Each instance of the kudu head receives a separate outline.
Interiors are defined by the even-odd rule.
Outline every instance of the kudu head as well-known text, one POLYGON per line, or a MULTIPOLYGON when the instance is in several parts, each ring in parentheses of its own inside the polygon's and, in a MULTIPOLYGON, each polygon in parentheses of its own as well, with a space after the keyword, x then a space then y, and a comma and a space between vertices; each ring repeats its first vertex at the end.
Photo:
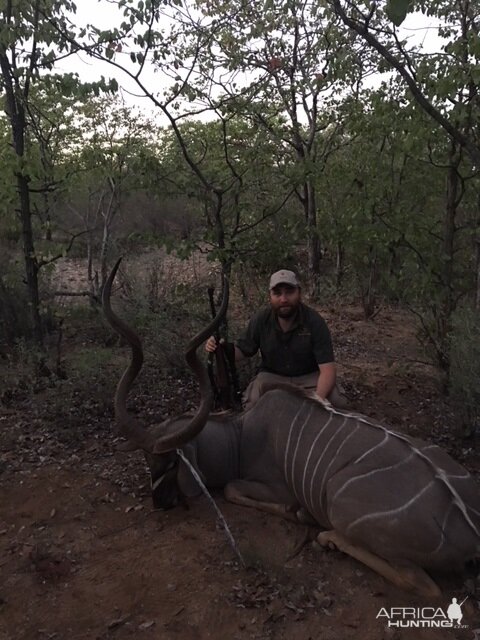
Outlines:
POLYGON ((228 307, 229 292, 228 279, 224 279, 222 301, 217 315, 207 326, 190 340, 185 351, 185 360, 196 376, 200 387, 200 404, 194 415, 170 418, 158 424, 144 425, 127 413, 126 402, 128 393, 143 364, 143 351, 140 338, 130 327, 113 312, 110 301, 112 286, 121 261, 121 257, 113 268, 105 284, 102 294, 102 304, 105 317, 111 326, 131 347, 131 359, 117 386, 114 401, 115 420, 118 434, 127 439, 126 445, 120 445, 122 450, 144 450, 152 475, 152 495, 155 507, 166 509, 176 506, 182 497, 178 484, 179 457, 175 451, 197 436, 205 425, 212 405, 213 394, 206 369, 198 357, 196 351, 205 340, 216 331, 224 318, 228 307))

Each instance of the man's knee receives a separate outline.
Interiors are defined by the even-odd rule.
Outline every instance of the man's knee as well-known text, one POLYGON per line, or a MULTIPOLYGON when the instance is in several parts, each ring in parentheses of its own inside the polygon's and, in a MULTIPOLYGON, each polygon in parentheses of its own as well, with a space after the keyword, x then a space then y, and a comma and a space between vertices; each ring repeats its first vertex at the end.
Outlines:
MULTIPOLYGON (((307 390, 315 390, 318 382, 318 373, 309 374, 295 378, 291 378, 267 372, 259 372, 251 381, 244 393, 243 400, 243 406, 245 410, 249 409, 258 401, 262 394, 265 385, 288 382, 307 390)), ((329 395, 328 399, 335 408, 344 409, 348 408, 348 403, 346 398, 337 384, 329 395)))
POLYGON ((243 405, 245 410, 250 409, 259 399, 263 393, 265 385, 285 381, 285 378, 279 375, 266 372, 259 372, 252 380, 245 391, 243 398, 243 405))

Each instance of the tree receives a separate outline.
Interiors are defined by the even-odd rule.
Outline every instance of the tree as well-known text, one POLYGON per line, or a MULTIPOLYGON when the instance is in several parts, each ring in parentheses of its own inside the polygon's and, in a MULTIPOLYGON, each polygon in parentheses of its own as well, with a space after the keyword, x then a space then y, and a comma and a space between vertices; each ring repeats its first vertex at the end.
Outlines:
POLYGON ((344 123, 340 110, 342 88, 360 81, 363 71, 357 58, 354 64, 349 55, 349 42, 329 14, 316 3, 309 1, 270 2, 263 5, 253 3, 213 1, 196 3, 201 12, 199 16, 186 14, 184 31, 197 35, 209 31, 210 37, 198 53, 198 72, 187 79, 189 90, 207 106, 215 105, 252 121, 270 136, 276 149, 274 162, 280 153, 303 211, 307 234, 309 279, 314 292, 318 289, 322 251, 321 235, 317 222, 318 200, 315 177, 336 150, 344 123))
POLYGON ((218 198, 201 182, 192 180, 191 172, 187 170, 177 144, 176 136, 167 133, 164 140, 162 158, 163 176, 173 196, 187 195, 190 201, 196 202, 197 216, 203 223, 197 227, 197 234, 187 240, 186 247, 209 251, 212 257, 230 265, 236 262, 270 265, 274 264, 291 251, 291 246, 296 236, 291 214, 295 207, 291 200, 293 188, 284 174, 284 168, 272 162, 275 152, 275 146, 263 129, 237 116, 206 123, 191 121, 181 126, 182 137, 197 165, 209 184, 213 184, 221 196, 219 208, 218 198), (264 256, 259 256, 259 246, 264 256))
MULTIPOLYGON (((425 12, 441 19, 445 25, 440 28, 440 35, 447 39, 443 53, 417 56, 415 50, 400 39, 395 26, 390 24, 381 5, 360 1, 329 0, 329 4, 336 15, 384 60, 388 68, 396 71, 408 87, 413 97, 423 110, 443 128, 459 147, 464 148, 477 168, 480 166, 480 141, 478 133, 472 130, 464 131, 465 118, 471 122, 478 120, 479 106, 480 63, 479 16, 478 4, 467 0, 444 0, 426 5, 425 12)), ((395 0, 389 6, 403 5, 403 0, 395 0)), ((401 21, 403 14, 401 9, 397 22, 401 21)))
MULTIPOLYGON (((319 105, 329 95, 332 84, 339 74, 345 77, 350 66, 332 51, 342 37, 333 23, 327 23, 324 38, 318 44, 313 36, 315 24, 324 19, 313 2, 303 2, 274 3, 261 12, 251 5, 233 6, 221 3, 178 6, 176 2, 119 3, 124 19, 107 31, 92 27, 89 39, 71 39, 72 46, 78 47, 122 70, 157 107, 168 120, 176 136, 185 161, 198 181, 210 194, 217 208, 225 193, 204 175, 182 135, 181 122, 208 111, 225 129, 236 115, 250 119, 253 125, 264 127, 274 142, 283 167, 289 159, 289 180, 304 209, 309 241, 310 269, 314 278, 318 276, 321 253, 320 239, 316 223, 317 208, 313 165, 325 163, 334 146, 336 121, 332 109, 320 110, 319 105), (153 67, 168 86, 159 91, 144 79, 147 66, 153 67), (255 81, 236 83, 235 78, 254 69, 255 81), (260 39, 261 46, 257 53, 255 41, 260 39), (249 24, 248 35, 242 30, 249 24), (222 12, 226 18, 216 19, 222 12)), ((218 246, 222 245, 222 230, 218 224, 218 246)), ((232 185, 239 182, 239 176, 231 175, 232 185)), ((347 42, 343 50, 345 58, 349 51, 347 42)))
MULTIPOLYGON (((70 55, 74 50, 66 39, 60 36, 58 26, 63 33, 70 33, 70 16, 75 10, 75 3, 45 0, 8 0, 0 10, 2 25, 0 29, 0 84, 11 135, 11 171, 16 181, 18 214, 20 220, 23 243, 26 282, 28 291, 34 339, 39 347, 43 347, 43 339, 38 282, 38 272, 46 262, 36 253, 31 191, 32 171, 28 152, 29 146, 28 137, 42 115, 33 106, 34 87, 43 84, 46 73, 50 71, 58 58, 70 55)), ((71 76, 65 76, 62 89, 71 86, 71 76)), ((52 167, 45 166, 47 181, 52 167)), ((43 146, 43 161, 47 161, 46 147, 43 146)), ((40 127, 36 125, 36 133, 40 132, 40 127)))
POLYGON ((155 127, 151 122, 136 111, 128 108, 122 99, 105 96, 86 101, 77 112, 77 125, 83 133, 81 148, 71 148, 69 154, 75 157, 80 175, 70 190, 67 206, 81 222, 81 226, 87 237, 87 276, 92 296, 99 296, 108 275, 108 260, 119 213, 124 212, 126 200, 135 198, 135 193, 144 187, 145 177, 150 165, 155 163, 155 127))
MULTIPOLYGON (((436 296, 429 296, 434 312, 434 330, 431 323, 424 324, 442 367, 448 371, 449 363, 448 337, 452 315, 459 301, 470 288, 469 279, 460 285, 458 270, 461 264, 458 242, 462 228, 459 224, 460 206, 464 197, 466 183, 474 179, 480 168, 480 140, 478 126, 480 114, 479 90, 480 66, 480 41, 478 37, 479 8, 468 0, 461 1, 445 0, 425 5, 425 12, 441 19, 443 26, 438 31, 445 41, 444 52, 422 56, 412 47, 400 39, 395 27, 387 19, 381 7, 360 2, 346 3, 341 0, 332 0, 331 5, 342 21, 377 53, 388 69, 398 74, 398 79, 405 83, 411 95, 419 106, 448 136, 444 142, 432 146, 436 148, 430 155, 431 164, 443 167, 447 171, 443 218, 440 232, 441 246, 434 244, 438 251, 434 271, 438 286, 436 296)), ((478 219, 475 223, 478 237, 478 219)))

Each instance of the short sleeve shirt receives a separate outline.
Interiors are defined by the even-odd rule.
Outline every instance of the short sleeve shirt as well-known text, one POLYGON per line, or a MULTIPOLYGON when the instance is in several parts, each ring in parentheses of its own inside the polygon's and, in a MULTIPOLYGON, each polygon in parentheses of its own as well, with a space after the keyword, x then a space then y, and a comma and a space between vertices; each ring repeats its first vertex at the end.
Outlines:
POLYGON ((333 347, 329 330, 325 321, 317 312, 304 304, 300 304, 297 320, 292 328, 288 332, 283 332, 278 323, 276 316, 270 307, 263 309, 252 317, 244 334, 235 343, 245 356, 250 357, 256 354, 259 349, 262 357, 260 370, 290 377, 304 375, 318 370, 319 365, 334 361, 333 347))

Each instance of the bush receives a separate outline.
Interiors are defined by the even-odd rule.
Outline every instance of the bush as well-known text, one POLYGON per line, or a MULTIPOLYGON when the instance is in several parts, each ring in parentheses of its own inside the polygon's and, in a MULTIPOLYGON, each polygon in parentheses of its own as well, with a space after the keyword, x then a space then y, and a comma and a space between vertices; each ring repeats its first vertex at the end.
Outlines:
POLYGON ((108 366, 111 362, 113 358, 111 351, 105 349, 103 345, 97 346, 84 346, 72 353, 68 357, 69 370, 70 376, 74 379, 88 379, 93 373, 100 372, 108 372, 108 366))
MULTIPOLYGON (((17 342, 22 340, 31 341, 33 336, 33 326, 30 300, 25 278, 24 265, 22 261, 0 256, 0 348, 13 347, 17 342)), ((57 322, 52 307, 45 302, 48 298, 48 282, 39 278, 39 294, 41 302, 40 309, 43 332, 47 335, 57 330, 57 322)))
POLYGON ((179 283, 172 266, 163 261, 153 259, 147 266, 138 264, 128 268, 127 273, 122 271, 116 279, 120 287, 112 296, 112 304, 119 314, 140 336, 145 350, 146 360, 154 363, 160 368, 184 369, 186 365, 182 355, 189 340, 210 321, 206 284, 198 281, 179 283))
POLYGON ((469 308, 460 308, 455 314, 452 320, 452 328, 450 336, 450 367, 449 388, 451 396, 463 420, 466 435, 472 435, 476 428, 480 428, 480 316, 479 312, 469 308))
POLYGON ((23 338, 27 338, 31 336, 31 326, 26 287, 21 284, 17 284, 22 280, 15 278, 10 278, 7 276, 0 276, 0 345, 11 345, 18 339, 23 338))

